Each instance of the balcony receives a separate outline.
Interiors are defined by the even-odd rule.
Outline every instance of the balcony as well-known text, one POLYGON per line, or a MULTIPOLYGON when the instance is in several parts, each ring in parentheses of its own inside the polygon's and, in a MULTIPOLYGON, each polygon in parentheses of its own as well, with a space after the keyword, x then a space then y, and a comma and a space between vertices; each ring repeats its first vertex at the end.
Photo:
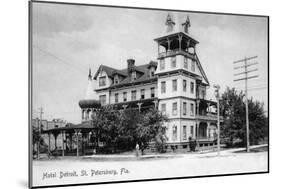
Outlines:
POLYGON ((195 53, 191 53, 182 49, 172 49, 174 50, 169 50, 164 52, 160 52, 158 58, 161 58, 169 56, 174 56, 179 54, 184 55, 188 57, 193 59, 195 57, 195 53))
POLYGON ((203 137, 200 136, 196 137, 197 142, 207 142, 214 141, 218 138, 214 137, 203 137))
MULTIPOLYGON (((217 121, 217 115, 216 114, 208 113, 206 114, 201 114, 194 116, 197 117, 195 118, 199 120, 210 121, 217 121)), ((220 121, 223 121, 223 117, 221 115, 220 117, 220 121)))

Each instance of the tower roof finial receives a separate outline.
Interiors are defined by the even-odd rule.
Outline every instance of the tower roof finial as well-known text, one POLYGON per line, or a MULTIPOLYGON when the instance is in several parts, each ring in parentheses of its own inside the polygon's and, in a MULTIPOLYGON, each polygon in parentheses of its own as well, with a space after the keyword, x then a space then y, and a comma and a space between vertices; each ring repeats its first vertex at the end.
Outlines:
POLYGON ((188 29, 191 25, 190 20, 188 15, 187 14, 186 21, 182 24, 184 28, 184 32, 188 33, 188 29))
POLYGON ((167 32, 171 32, 173 30, 175 23, 172 18, 171 14, 169 12, 166 19, 165 25, 167 25, 167 32))
POLYGON ((92 80, 91 68, 89 68, 89 72, 88 77, 89 80, 92 80))

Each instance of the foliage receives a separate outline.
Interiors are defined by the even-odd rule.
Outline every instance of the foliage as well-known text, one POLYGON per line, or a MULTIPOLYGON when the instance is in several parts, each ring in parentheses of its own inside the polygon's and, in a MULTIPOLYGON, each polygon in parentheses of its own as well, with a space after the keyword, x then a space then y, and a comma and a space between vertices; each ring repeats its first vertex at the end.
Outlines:
POLYGON ((39 128, 33 125, 32 128, 32 148, 33 158, 35 158, 34 154, 35 155, 38 156, 36 155, 38 152, 38 142, 39 144, 39 152, 42 153, 46 153, 48 150, 48 146, 44 141, 43 137, 41 136, 39 132, 39 128))
MULTIPOLYGON (((246 114, 244 98, 244 94, 233 89, 227 88, 225 92, 222 94, 221 105, 221 111, 224 118, 224 123, 221 129, 221 133, 222 137, 226 140, 227 144, 231 146, 236 145, 246 145, 246 114)), ((250 140, 250 145, 257 144, 261 140, 265 138, 268 134, 268 121, 264 113, 263 103, 256 101, 252 99, 248 99, 249 118, 250 140)))
MULTIPOLYGON (((32 126, 32 139, 33 147, 35 147, 35 143, 36 145, 39 141, 40 146, 44 146, 47 144, 45 144, 43 139, 41 135, 39 133, 39 128, 35 126, 32 126)), ((36 151, 37 151, 37 149, 33 149, 36 151)))
MULTIPOLYGON (((163 123, 167 118, 161 114, 158 110, 152 109, 148 111, 144 112, 140 112, 136 109, 117 110, 112 107, 105 107, 96 113, 92 118, 93 132, 95 136, 96 140, 100 140, 100 141, 105 143, 104 150, 110 153, 118 152, 122 151, 133 150, 138 142, 142 151, 148 147, 150 141, 156 141, 155 143, 160 152, 162 151, 160 146, 165 143, 165 133, 166 129, 163 125, 163 123)), ((95 143, 98 144, 98 141, 95 143)))
POLYGON ((158 152, 164 152, 165 148, 165 144, 167 140, 166 133, 166 127, 163 126, 163 122, 168 120, 166 116, 165 116, 157 110, 155 109, 150 109, 150 110, 140 115, 140 121, 138 124, 136 131, 138 142, 140 142, 143 148, 147 148, 148 147, 148 143, 153 139, 155 143, 155 147, 158 152))

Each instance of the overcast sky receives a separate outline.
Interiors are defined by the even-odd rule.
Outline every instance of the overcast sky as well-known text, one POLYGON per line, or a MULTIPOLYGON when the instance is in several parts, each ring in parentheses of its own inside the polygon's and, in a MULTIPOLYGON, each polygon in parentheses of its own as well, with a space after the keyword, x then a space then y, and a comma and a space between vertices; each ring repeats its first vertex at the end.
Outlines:
MULTIPOLYGON (((118 68, 123 68, 127 66, 126 60, 133 57, 138 65, 145 64, 157 58, 157 44, 153 40, 161 35, 168 11, 158 11, 116 8, 64 5, 55 4, 33 3, 33 101, 34 117, 38 116, 37 110, 40 106, 44 108, 43 118, 47 119, 60 118, 70 122, 77 123, 81 122, 81 112, 77 102, 85 96, 87 85, 87 77, 89 67, 94 74, 101 64, 118 68)), ((191 21, 190 33, 198 40, 197 53, 211 85, 219 83, 222 87, 222 92, 228 86, 243 90, 244 82, 234 83, 233 61, 249 56, 257 56, 259 79, 253 79, 249 81, 250 95, 259 100, 264 102, 267 111, 267 90, 263 87, 267 87, 267 74, 268 70, 267 63, 267 19, 262 17, 252 17, 180 12, 179 16, 184 17, 188 14, 191 21)))

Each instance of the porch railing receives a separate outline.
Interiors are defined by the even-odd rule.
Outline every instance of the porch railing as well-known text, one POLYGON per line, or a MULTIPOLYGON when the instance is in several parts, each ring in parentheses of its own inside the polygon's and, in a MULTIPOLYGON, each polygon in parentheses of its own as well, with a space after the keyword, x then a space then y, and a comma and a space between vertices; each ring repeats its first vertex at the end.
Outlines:
POLYGON ((172 50, 171 50, 159 53, 159 58, 166 56, 171 56, 181 53, 185 55, 191 57, 189 58, 194 58, 195 55, 194 54, 189 52, 182 49, 174 49, 172 50))

